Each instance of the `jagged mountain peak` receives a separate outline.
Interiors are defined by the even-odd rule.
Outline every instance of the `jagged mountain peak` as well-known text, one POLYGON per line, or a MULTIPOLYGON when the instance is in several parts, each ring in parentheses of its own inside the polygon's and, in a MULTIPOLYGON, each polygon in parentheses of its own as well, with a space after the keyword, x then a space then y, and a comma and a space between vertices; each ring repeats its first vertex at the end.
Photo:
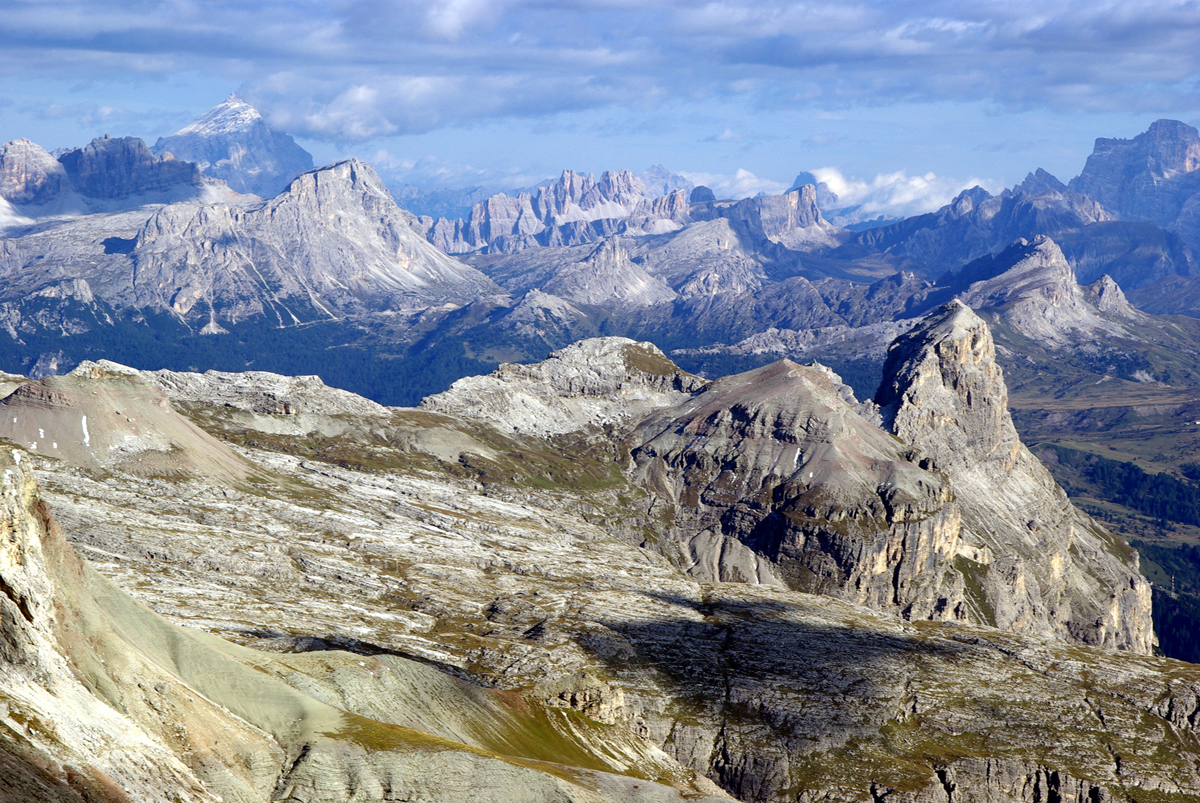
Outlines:
POLYGON ((963 543, 973 587, 981 589, 977 603, 999 627, 1026 632, 1053 632, 1093 644, 1149 653, 1155 642, 1150 616, 1150 588, 1137 571, 1137 554, 1073 506, 1048 472, 1020 441, 1007 408, 1008 394, 988 323, 957 298, 942 306, 891 345, 876 398, 888 427, 896 436, 931 458, 933 466, 946 474, 963 514, 963 543))
POLYGON ((1018 185, 1014 189, 1029 195, 1039 195, 1045 193, 1064 193, 1069 188, 1056 177, 1039 166, 1036 171, 1029 173, 1023 181, 1018 185))
POLYGON ((262 113, 232 92, 224 101, 198 117, 172 136, 190 135, 213 136, 246 130, 263 120, 262 113))
MULTIPOLYGON (((1056 242, 1047 236, 1039 235, 1030 241, 1019 239, 999 254, 982 258, 965 267, 951 282, 961 290, 958 298, 975 309, 1002 309, 1005 322, 1018 332, 1052 348, 1075 344, 1087 346, 1098 338, 1128 335, 1119 324, 1101 315, 1101 310, 1078 283, 1075 272, 1056 242)), ((1117 305, 1116 297, 1109 293, 1108 301, 1117 305)))
POLYGON ((1102 312, 1132 319, 1139 317, 1140 313, 1129 303, 1123 291, 1116 281, 1107 274, 1103 274, 1100 278, 1084 287, 1085 295, 1092 304, 1102 312))
POLYGON ((313 168, 312 156, 285 133, 272 129, 258 111, 235 94, 231 94, 225 101, 196 118, 193 122, 173 134, 158 140, 153 149, 157 154, 172 153, 180 158, 194 162, 208 175, 224 180, 235 191, 269 197, 280 191, 298 174, 313 168))

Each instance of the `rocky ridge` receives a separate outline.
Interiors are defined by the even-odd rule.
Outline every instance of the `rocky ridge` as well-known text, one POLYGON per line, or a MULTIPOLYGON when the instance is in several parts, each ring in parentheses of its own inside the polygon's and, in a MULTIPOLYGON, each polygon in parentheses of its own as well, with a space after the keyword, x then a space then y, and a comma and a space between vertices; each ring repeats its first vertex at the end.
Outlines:
POLYGON ((9 278, 6 294, 24 296, 68 279, 86 281, 90 292, 118 310, 165 312, 207 334, 221 334, 229 324, 263 317, 278 325, 339 318, 372 310, 417 308, 471 300, 496 288, 485 276, 437 251, 410 228, 408 215, 398 208, 372 169, 352 160, 307 173, 268 202, 176 203, 112 215, 62 220, 5 241, 0 251, 0 268, 9 278))
POLYGON ((655 408, 671 405, 705 385, 705 381, 678 369, 652 343, 640 343, 623 337, 582 341, 551 354, 549 358, 534 365, 504 364, 490 376, 459 379, 447 391, 423 399, 419 409, 484 421, 504 431, 546 436, 621 425, 639 418, 655 408))
POLYGON ((581 245, 617 235, 632 236, 657 235, 677 231, 690 222, 726 218, 755 238, 803 250, 837 244, 840 230, 821 217, 813 186, 801 187, 779 196, 731 201, 705 200, 690 203, 688 189, 683 186, 661 195, 649 192, 641 178, 625 170, 603 173, 599 179, 565 170, 556 183, 539 188, 535 194, 521 193, 515 199, 501 193, 475 205, 467 218, 454 221, 422 217, 420 226, 428 239, 446 253, 512 253, 531 248, 581 245))

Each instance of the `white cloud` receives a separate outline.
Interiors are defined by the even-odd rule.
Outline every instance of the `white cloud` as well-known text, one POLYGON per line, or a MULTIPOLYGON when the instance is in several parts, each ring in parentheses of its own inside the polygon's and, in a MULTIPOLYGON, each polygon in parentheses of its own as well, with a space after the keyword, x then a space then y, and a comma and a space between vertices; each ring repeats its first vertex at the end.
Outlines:
POLYGON ((746 169, 738 169, 733 175, 712 173, 683 172, 679 173, 697 186, 702 185, 709 187, 718 198, 730 198, 737 199, 755 196, 761 193, 776 195, 785 191, 789 185, 774 180, 761 178, 746 169))
POLYGON ((878 175, 870 180, 844 176, 837 168, 825 167, 810 171, 817 180, 826 184, 838 197, 838 206, 862 205, 864 211, 872 215, 904 217, 920 214, 938 209, 964 190, 980 185, 993 193, 999 189, 995 182, 976 178, 962 180, 938 176, 931 172, 911 177, 904 170, 878 175))
POLYGON ((293 108, 294 134, 338 141, 369 139, 388 132, 411 134, 501 117, 546 117, 566 111, 635 104, 658 108, 678 100, 737 97, 760 109, 788 110, 805 101, 833 119, 847 107, 905 102, 983 102, 1005 107, 1127 112, 1200 109, 1195 87, 1200 71, 1200 4, 1192 0, 1115 0, 1098 4, 1072 0, 887 3, 870 0, 736 0, 632 2, 627 0, 427 0, 357 0, 251 3, 228 0, 75 0, 66 4, 16 0, 0 14, 0 69, 12 82, 38 75, 123 81, 195 72, 246 85, 241 90, 272 119, 293 108))
POLYGON ((469 26, 496 13, 500 4, 492 0, 440 0, 431 4, 425 15, 425 29, 427 33, 436 38, 452 41, 457 40, 469 26))

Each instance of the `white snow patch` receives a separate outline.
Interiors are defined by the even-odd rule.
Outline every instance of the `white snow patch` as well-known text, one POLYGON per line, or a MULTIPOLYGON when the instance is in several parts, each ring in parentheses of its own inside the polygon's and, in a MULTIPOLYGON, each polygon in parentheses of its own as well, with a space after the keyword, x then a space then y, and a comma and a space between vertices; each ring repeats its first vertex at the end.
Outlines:
POLYGON ((90 436, 88 431, 87 420, 86 414, 82 418, 82 429, 84 438, 84 442, 85 446, 90 448, 90 436))

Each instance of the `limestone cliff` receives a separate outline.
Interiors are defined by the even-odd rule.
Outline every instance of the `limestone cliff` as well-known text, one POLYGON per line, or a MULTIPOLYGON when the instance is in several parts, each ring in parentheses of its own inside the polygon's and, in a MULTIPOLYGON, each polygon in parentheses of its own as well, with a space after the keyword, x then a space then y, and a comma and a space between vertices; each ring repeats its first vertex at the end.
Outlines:
POLYGON ((1150 616, 1150 588, 1137 571, 1137 553, 1073 506, 1044 467, 1019 440, 1007 407, 1007 391, 988 326, 963 303, 953 300, 891 345, 876 400, 892 433, 929 457, 934 467, 945 475, 963 513, 962 543, 956 565, 963 574, 977 617, 1002 628, 1025 633, 1051 633, 1074 641, 1148 653, 1155 643, 1150 616))
POLYGON ((852 407, 853 396, 832 372, 783 360, 761 369, 717 380, 687 402, 649 417, 639 426, 632 455, 638 480, 674 512, 673 534, 688 572, 703 579, 784 585, 795 590, 819 593, 922 619, 966 618, 962 580, 947 569, 958 550, 959 515, 944 478, 917 465, 918 454, 900 445, 852 407))
POLYGON ((0 149, 0 196, 13 203, 38 205, 49 203, 70 187, 66 172, 61 164, 42 148, 26 139, 18 139, 3 145, 0 149))

